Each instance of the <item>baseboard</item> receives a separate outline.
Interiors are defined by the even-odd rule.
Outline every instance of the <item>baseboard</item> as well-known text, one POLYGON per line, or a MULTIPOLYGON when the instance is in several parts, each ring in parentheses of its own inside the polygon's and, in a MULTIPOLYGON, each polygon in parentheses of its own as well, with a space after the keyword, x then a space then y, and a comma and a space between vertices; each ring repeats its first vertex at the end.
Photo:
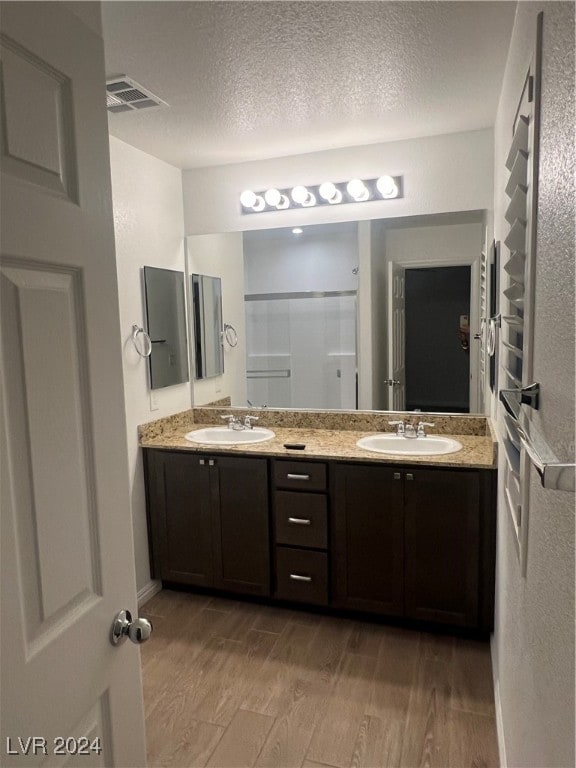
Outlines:
POLYGON ((162 589, 162 582, 158 580, 150 580, 147 584, 138 591, 137 595, 138 603, 138 607, 140 607, 150 599, 162 589))
MULTIPOLYGON (((501 701, 500 697, 499 682, 496 665, 494 661, 495 654, 491 652, 492 661, 494 693, 496 722, 499 757, 500 768, 507 768, 507 759, 505 742, 503 718, 501 701)), ((491 642, 491 651, 494 643, 494 635, 492 635, 491 642)))

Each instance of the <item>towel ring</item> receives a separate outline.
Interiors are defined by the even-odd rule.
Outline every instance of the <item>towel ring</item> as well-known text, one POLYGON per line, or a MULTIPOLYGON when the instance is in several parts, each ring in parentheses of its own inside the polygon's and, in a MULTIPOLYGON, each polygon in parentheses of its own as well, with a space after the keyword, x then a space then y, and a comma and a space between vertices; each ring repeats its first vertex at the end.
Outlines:
POLYGON ((238 343, 238 338, 237 333, 234 327, 230 324, 224 323, 224 337, 226 341, 230 347, 236 347, 238 343))
POLYGON ((147 332, 141 327, 136 324, 132 326, 132 341, 136 350, 141 357, 145 358, 151 356, 152 346, 152 342, 147 332), (142 335, 144 340, 144 347, 141 349, 137 340, 139 335, 142 335))

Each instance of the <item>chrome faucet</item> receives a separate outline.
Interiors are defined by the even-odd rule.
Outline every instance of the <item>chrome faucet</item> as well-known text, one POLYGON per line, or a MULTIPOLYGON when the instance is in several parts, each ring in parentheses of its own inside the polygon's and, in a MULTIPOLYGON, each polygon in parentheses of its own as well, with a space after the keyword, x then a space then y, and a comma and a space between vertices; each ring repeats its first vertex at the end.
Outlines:
POLYGON ((246 428, 242 423, 238 417, 232 414, 225 414, 220 416, 221 419, 228 421, 228 428, 236 431, 240 431, 246 428))
POLYGON ((260 418, 257 416, 246 415, 244 419, 244 425, 243 425, 245 429, 253 429, 253 421, 256 421, 260 418))
POLYGON ((407 423, 401 420, 388 422, 389 426, 396 426, 396 435, 407 438, 412 439, 426 436, 425 428, 434 426, 434 424, 429 422, 419 421, 416 428, 413 423, 407 423))
POLYGON ((415 439, 419 436, 416 429, 413 423, 407 423, 405 426, 405 436, 406 438, 415 439))

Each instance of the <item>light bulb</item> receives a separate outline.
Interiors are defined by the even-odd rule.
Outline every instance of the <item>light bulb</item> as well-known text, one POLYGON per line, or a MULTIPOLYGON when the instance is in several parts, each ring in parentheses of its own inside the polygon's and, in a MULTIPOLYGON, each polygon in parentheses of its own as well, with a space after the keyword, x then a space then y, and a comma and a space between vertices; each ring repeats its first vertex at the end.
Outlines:
POLYGON ((281 194, 280 195, 280 199, 276 206, 277 210, 282 210, 286 209, 290 207, 290 201, 287 195, 281 194))
POLYGON ((293 201, 299 204, 305 204, 311 194, 305 186, 299 185, 293 188, 291 194, 293 201))
POLYGON ((287 209, 290 204, 288 197, 275 188, 270 188, 272 189, 267 190, 264 196, 266 202, 269 206, 274 207, 280 210, 287 209))
POLYGON ((376 185, 379 192, 383 198, 394 198, 398 196, 398 188, 394 179, 394 178, 388 175, 384 175, 377 179, 376 185))
POLYGON ((310 207, 316 205, 316 198, 314 194, 307 189, 307 187, 299 185, 292 189, 291 195, 294 202, 303 206, 304 207, 310 207))
POLYGON ((243 207, 248 208, 253 208, 257 200, 257 195, 251 190, 244 190, 240 196, 240 201, 243 207))
POLYGON ((266 191, 264 196, 266 203, 270 206, 276 207, 280 203, 282 196, 280 192, 276 188, 271 188, 266 191))
POLYGON ((255 200, 251 208, 256 212, 262 212, 265 208, 266 205, 264 197, 260 195, 255 195, 255 200))
POLYGON ((325 182, 319 186, 319 193, 322 198, 327 201, 331 204, 339 204, 342 200, 342 194, 335 185, 334 183, 330 182, 325 182))
POLYGON ((350 196, 357 202, 366 201, 369 197, 369 191, 362 180, 358 178, 355 178, 348 182, 347 187, 347 191, 350 196))

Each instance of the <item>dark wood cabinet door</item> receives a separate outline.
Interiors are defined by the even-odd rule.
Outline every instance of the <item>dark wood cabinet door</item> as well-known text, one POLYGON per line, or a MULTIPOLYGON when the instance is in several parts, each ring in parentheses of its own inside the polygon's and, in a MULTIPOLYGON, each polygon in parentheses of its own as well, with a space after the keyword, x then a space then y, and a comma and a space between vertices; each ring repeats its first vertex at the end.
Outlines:
POLYGON ((402 614, 403 602, 403 485, 401 473, 392 468, 348 465, 334 465, 333 511, 333 556, 332 560, 334 601, 337 606, 398 616, 402 614))
POLYGON ((268 472, 266 459, 225 457, 214 458, 214 466, 210 468, 214 503, 214 522, 213 533, 215 545, 215 586, 232 591, 261 595, 270 595, 268 472))
POLYGON ((151 491, 149 501, 149 512, 151 517, 154 552, 155 576, 169 581, 210 587, 214 582, 214 569, 210 477, 209 465, 206 459, 184 453, 157 451, 149 458, 151 491))
POLYGON ((405 472, 405 615, 410 618, 474 627, 478 624, 479 558, 481 536, 480 523, 480 481, 478 473, 454 470, 416 470, 405 472))

